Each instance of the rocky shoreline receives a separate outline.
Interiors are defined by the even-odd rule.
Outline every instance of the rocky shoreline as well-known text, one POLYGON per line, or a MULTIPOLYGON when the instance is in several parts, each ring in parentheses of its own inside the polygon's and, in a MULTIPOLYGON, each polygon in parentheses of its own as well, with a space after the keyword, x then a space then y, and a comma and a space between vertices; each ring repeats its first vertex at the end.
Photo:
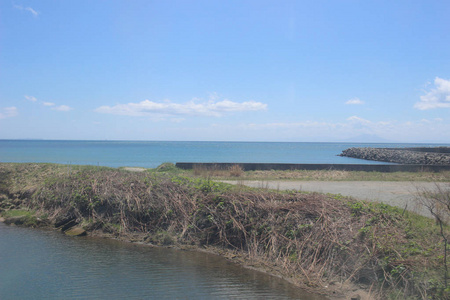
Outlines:
POLYGON ((450 165, 450 147, 437 147, 433 148, 397 148, 399 149, 391 148, 350 148, 343 151, 339 156, 355 158, 368 160, 379 161, 403 164, 428 165, 450 165))

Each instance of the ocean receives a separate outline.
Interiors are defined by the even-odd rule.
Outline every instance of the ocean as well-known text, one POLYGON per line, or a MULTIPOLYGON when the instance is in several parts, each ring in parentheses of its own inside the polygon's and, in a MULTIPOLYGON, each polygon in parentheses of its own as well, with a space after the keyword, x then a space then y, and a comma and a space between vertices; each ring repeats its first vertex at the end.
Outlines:
POLYGON ((379 164, 377 162, 337 156, 344 150, 351 147, 388 147, 393 148, 450 146, 450 144, 423 144, 401 143, 318 143, 296 142, 212 142, 178 141, 106 141, 40 140, 0 140, 0 162, 26 162, 92 165, 115 167, 135 167, 154 168, 165 162, 210 162, 217 163, 221 162, 242 163, 307 163, 346 164, 379 164))

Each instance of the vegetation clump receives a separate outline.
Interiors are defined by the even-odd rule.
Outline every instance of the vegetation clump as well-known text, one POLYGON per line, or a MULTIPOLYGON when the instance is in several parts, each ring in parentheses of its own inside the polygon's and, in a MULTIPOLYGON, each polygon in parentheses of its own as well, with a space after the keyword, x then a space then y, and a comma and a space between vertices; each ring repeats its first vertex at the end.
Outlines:
POLYGON ((208 167, 196 167, 191 171, 184 171, 184 175, 189 176, 206 178, 207 177, 220 180, 233 179, 238 176, 240 180, 284 180, 307 181, 401 181, 414 182, 418 181, 431 182, 450 182, 450 171, 431 172, 427 171, 415 172, 377 172, 333 170, 265 170, 245 171, 238 165, 234 165, 228 169, 222 169, 218 167, 206 168, 208 167))
MULTIPOLYGON (((446 278, 442 277, 444 257, 442 230, 448 233, 448 228, 436 226, 435 221, 387 205, 362 202, 340 196, 295 192, 277 192, 265 190, 236 189, 229 185, 206 179, 182 177, 165 172, 129 172, 117 169, 84 167, 74 168, 69 173, 65 167, 34 164, 0 164, 0 190, 2 203, 11 198, 17 198, 19 207, 44 215, 53 223, 75 222, 89 232, 161 245, 189 245, 197 247, 213 247, 242 258, 253 265, 261 266, 302 286, 319 291, 339 291, 340 287, 348 283, 360 285, 371 291, 372 296, 398 298, 446 298, 446 278)), ((9 208, 3 211, 4 216, 12 212, 9 208)))

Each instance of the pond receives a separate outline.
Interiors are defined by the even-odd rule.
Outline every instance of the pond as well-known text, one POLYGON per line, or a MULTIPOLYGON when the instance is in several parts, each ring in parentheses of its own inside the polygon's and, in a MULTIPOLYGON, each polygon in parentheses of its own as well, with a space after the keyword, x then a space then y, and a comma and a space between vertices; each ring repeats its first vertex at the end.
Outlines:
POLYGON ((0 223, 0 299, 7 299, 169 299, 290 299, 321 300, 325 297, 309 294, 279 278, 241 267, 218 256, 200 252, 176 250, 122 242, 113 240, 89 237, 74 238, 66 236, 56 231, 25 228, 10 226, 0 223))

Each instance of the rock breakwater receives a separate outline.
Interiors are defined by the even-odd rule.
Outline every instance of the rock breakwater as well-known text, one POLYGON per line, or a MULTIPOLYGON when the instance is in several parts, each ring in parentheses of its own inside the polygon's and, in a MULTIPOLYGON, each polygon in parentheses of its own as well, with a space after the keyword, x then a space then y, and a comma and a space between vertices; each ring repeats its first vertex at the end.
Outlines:
MULTIPOLYGON (((368 160, 388 162, 404 164, 431 165, 450 165, 450 153, 445 151, 436 152, 432 147, 428 152, 424 147, 419 151, 414 148, 401 148, 397 149, 389 148, 350 148, 343 151, 339 156, 343 156, 368 160)), ((438 147, 448 151, 450 147, 438 147)))

